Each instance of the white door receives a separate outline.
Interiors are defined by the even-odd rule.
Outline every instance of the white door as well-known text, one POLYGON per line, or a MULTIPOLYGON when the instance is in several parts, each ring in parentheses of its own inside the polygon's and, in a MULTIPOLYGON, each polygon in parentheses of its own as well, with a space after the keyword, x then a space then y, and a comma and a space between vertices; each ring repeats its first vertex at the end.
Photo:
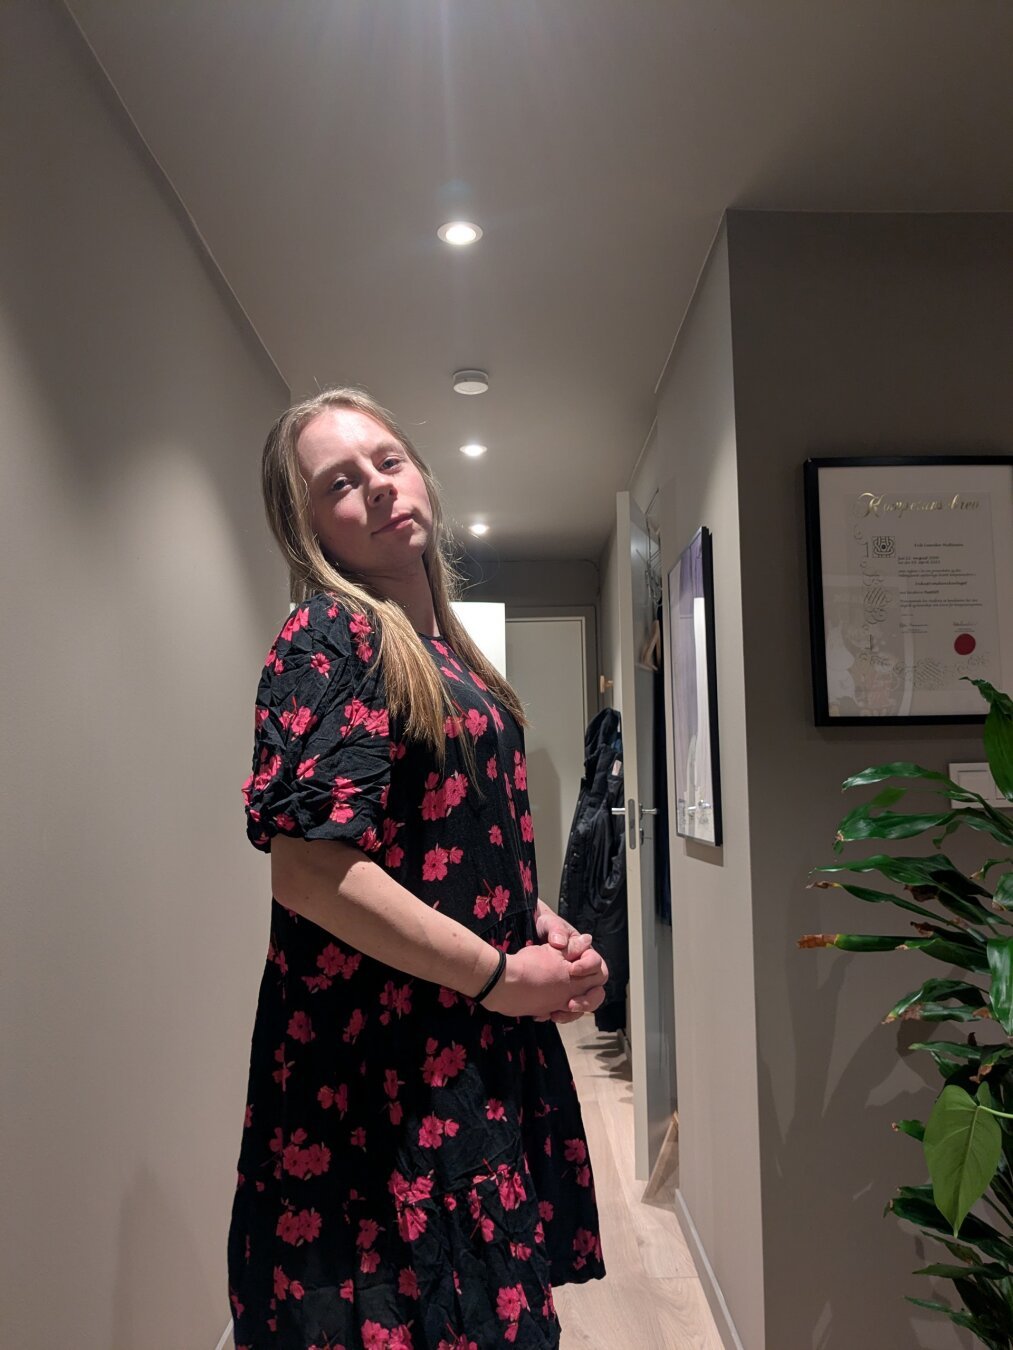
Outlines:
POLYGON ((665 953, 671 942, 670 931, 658 923, 655 913, 653 766, 654 710, 654 671, 638 662, 654 618, 647 579, 650 544, 645 518, 628 492, 617 493, 617 554, 621 681, 620 710, 623 743, 630 970, 628 1031, 632 1064, 634 1119, 635 1176, 643 1181, 649 1177, 671 1119, 673 1092, 671 1061, 665 1030, 665 1001, 673 998, 665 953))
POLYGON ((506 623, 506 652, 507 676, 523 703, 530 723, 525 732, 528 792, 534 828, 539 895, 551 908, 557 909, 563 856, 583 773, 584 733, 587 720, 584 621, 579 617, 509 619, 506 623))

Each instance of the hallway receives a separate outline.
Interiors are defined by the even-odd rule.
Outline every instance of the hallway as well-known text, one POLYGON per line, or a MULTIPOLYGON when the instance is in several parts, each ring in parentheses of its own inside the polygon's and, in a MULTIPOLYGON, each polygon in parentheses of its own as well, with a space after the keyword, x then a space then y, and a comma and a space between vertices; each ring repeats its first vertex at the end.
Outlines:
POLYGON ((562 1350, 714 1350, 723 1348, 674 1209, 674 1176, 652 1204, 639 1201, 645 1185, 633 1178, 633 1105, 628 1068, 613 1036, 596 1033, 591 1017, 561 1028, 580 1099, 594 1171, 602 1226, 602 1241, 608 1273, 606 1280, 559 1288, 554 1295, 563 1326, 562 1350))

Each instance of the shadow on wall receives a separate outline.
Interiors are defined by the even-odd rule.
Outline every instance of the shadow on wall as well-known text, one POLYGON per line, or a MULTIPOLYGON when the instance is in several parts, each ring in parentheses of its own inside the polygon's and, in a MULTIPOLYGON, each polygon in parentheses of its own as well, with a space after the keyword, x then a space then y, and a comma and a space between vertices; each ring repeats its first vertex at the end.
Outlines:
POLYGON ((112 1293, 112 1339, 108 1350, 132 1350, 163 1345, 204 1345, 207 1327, 225 1327, 229 1310, 217 1281, 209 1283, 209 1271, 189 1233, 180 1210, 174 1206, 149 1168, 138 1168, 122 1194, 117 1245, 117 1265, 112 1293), (173 1269, 173 1281, 152 1279, 152 1272, 173 1269), (181 1308, 179 1290, 186 1289, 186 1297, 181 1308))
MULTIPOLYGON (((920 972, 917 958, 869 967, 878 957, 798 950, 796 938, 811 931, 895 931, 868 915, 872 907, 825 892, 807 891, 808 869, 799 867, 785 878, 783 913, 784 981, 795 1053, 793 1110, 789 1121, 765 1146, 764 1204, 781 1212, 777 1221, 811 1228, 813 1218, 795 1208, 796 1178, 817 1178, 835 1194, 835 1249, 856 1254, 852 1271, 825 1271, 818 1230, 810 1231, 812 1258, 806 1270, 788 1270, 772 1275, 791 1282, 774 1306, 790 1309, 791 1326, 768 1327, 768 1344, 820 1350, 893 1350, 915 1344, 923 1350, 945 1350, 978 1344, 940 1316, 914 1308, 904 1296, 952 1299, 952 1286, 912 1274, 918 1267, 946 1257, 884 1211, 897 1186, 926 1181, 919 1146, 891 1128, 894 1121, 912 1116, 923 1118, 939 1084, 930 1058, 908 1049, 911 1042, 928 1038, 925 1024, 900 1022, 892 1028, 873 1022, 863 1041, 848 1041, 846 1060, 842 1057, 839 1028, 856 1024, 850 1000, 867 1003, 869 984, 885 979, 891 992, 883 996, 882 1016, 905 990, 916 987, 929 972, 920 972), (880 1268, 874 1306, 870 1307, 864 1265, 872 1251, 880 1268), (849 1148, 832 1151, 827 1141, 849 1139, 849 1148), (846 1298, 827 1299, 827 1288, 848 1292, 846 1298), (869 1169, 869 1159, 882 1161, 878 1169, 869 1169), (882 1297, 884 1284, 893 1296, 882 1297)), ((759 1114, 773 1137, 779 1104, 767 1061, 758 1064, 759 1114)), ((813 849, 812 866, 832 859, 813 849)))
MULTIPOLYGON (((534 820, 537 876, 540 898, 554 910, 558 908, 562 866, 561 841, 564 841, 564 829, 569 829, 570 817, 563 821, 565 804, 561 803, 560 778, 548 752, 542 749, 535 749, 527 758, 529 793, 533 784, 537 795, 538 813, 534 820)), ((570 808, 571 816, 576 805, 575 801, 570 808)))

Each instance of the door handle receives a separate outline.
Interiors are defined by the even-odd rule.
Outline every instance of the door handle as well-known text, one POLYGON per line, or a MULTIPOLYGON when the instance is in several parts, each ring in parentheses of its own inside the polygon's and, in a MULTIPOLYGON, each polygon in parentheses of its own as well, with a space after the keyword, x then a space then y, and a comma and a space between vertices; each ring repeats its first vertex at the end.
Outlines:
POLYGON ((611 814, 615 816, 621 816, 625 817, 626 813, 626 807, 612 807, 611 810, 611 814))

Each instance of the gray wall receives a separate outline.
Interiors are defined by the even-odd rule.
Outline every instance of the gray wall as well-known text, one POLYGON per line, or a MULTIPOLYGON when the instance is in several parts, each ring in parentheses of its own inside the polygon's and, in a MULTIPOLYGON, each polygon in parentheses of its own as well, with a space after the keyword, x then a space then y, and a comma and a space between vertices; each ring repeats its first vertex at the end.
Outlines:
MULTIPOLYGON (((663 575, 702 524, 713 532, 720 753, 725 846, 718 850, 671 835, 675 1026, 680 1134, 679 1208, 705 1278, 708 1264, 746 1350, 762 1347, 764 1308, 754 978, 750 808, 746 760, 746 657, 743 645, 743 602, 739 540, 740 498, 738 490, 727 245, 720 235, 678 339, 660 394, 656 451, 663 575)), ((674 767, 669 763, 669 819, 675 821, 674 767)), ((770 1341, 771 1350, 801 1350, 801 1341, 770 1341)), ((672 724, 670 689, 666 691, 668 725, 672 724)))
POLYGON ((283 575, 261 518, 257 466, 265 429, 287 398, 285 386, 225 293, 60 7, 22 0, 0 6, 0 32, 6 52, 0 95, 3 248, 0 252, 0 391, 5 414, 0 513, 4 715, 3 889, 4 963, 0 991, 3 1032, 2 1159, 4 1206, 0 1344, 29 1350, 72 1344, 80 1350, 212 1350, 227 1322, 224 1244, 243 1117, 249 1035, 266 944, 270 888, 266 865, 244 840, 240 784, 248 771, 256 681, 268 642, 287 609, 283 575))
MULTIPOLYGON (((745 667, 748 794, 760 1103, 767 1347, 881 1350, 959 1344, 947 1324, 902 1302, 904 1293, 932 1296, 926 1282, 909 1274, 928 1253, 881 1211, 897 1184, 925 1178, 917 1146, 890 1130, 893 1119, 924 1114, 939 1080, 925 1057, 902 1052, 925 1028, 880 1026, 881 1017, 898 997, 937 969, 912 953, 874 958, 796 951, 796 936, 813 931, 896 931, 897 917, 805 887, 809 867, 831 861, 835 824, 860 794, 840 795, 840 781, 868 764, 908 758, 944 771, 949 760, 981 759, 980 731, 969 727, 816 728, 812 723, 800 465, 808 456, 865 453, 1011 452, 1013 443, 1013 217, 786 215, 735 212, 729 218, 745 667)), ((983 843, 969 848, 956 836, 946 847, 957 858, 982 860, 988 852, 983 843)), ((895 851, 921 851, 920 840, 895 851)))

